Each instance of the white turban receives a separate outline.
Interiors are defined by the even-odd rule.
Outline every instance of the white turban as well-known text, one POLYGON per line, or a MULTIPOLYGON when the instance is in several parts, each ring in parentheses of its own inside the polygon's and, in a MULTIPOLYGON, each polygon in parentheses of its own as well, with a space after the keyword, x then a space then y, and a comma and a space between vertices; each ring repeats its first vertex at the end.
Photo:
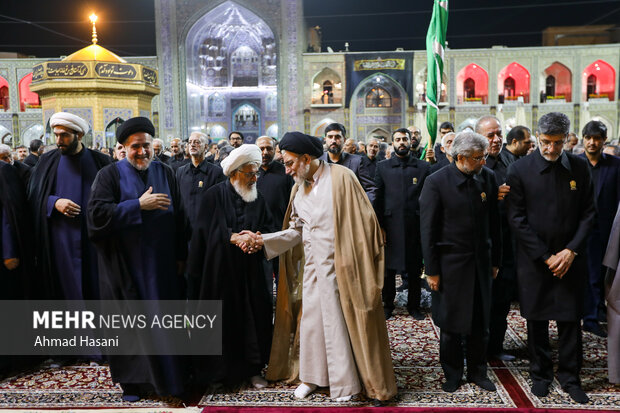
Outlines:
POLYGON ((258 146, 254 144, 244 144, 233 150, 221 163, 224 175, 229 176, 229 174, 245 164, 250 163, 256 163, 260 165, 262 162, 262 153, 258 146))
POLYGON ((50 125, 52 128, 56 126, 63 126, 68 128, 78 133, 85 134, 89 131, 89 123, 80 117, 70 113, 64 112, 57 112, 51 116, 50 121, 50 125))

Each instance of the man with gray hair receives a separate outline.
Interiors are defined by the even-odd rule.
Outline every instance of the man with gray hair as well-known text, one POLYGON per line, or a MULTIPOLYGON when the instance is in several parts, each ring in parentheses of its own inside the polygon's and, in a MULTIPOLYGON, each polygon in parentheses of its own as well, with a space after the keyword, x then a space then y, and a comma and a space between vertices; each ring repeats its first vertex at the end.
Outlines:
POLYGON ((153 160, 157 160, 165 164, 169 163, 170 157, 164 153, 164 145, 162 140, 158 138, 153 138, 152 141, 153 156, 153 160))
POLYGON ((563 389, 578 403, 587 403, 589 399, 582 389, 579 377, 583 358, 580 320, 583 314, 584 295, 588 272, 585 246, 588 235, 593 226, 596 214, 592 179, 585 159, 565 153, 563 148, 569 132, 570 121, 565 114, 552 112, 541 117, 538 124, 538 150, 510 165, 507 182, 511 189, 507 197, 508 219, 517 242, 517 274, 521 314, 527 321, 532 393, 540 398, 546 396, 554 377, 549 338, 549 320, 556 320, 559 334, 559 360, 558 379, 563 389))
POLYGON ((31 167, 15 159, 14 159, 10 146, 4 144, 0 144, 0 160, 11 165, 16 170, 18 174, 25 186, 27 186, 30 178, 31 172, 31 167))
POLYGON ((450 154, 451 150, 456 134, 453 132, 446 132, 441 139, 439 152, 445 155, 440 158, 438 157, 439 161, 431 166, 431 173, 433 173, 448 165, 453 162, 453 158, 450 154))
POLYGON ((198 218, 197 214, 198 202, 202 194, 214 185, 224 180, 225 177, 220 167, 209 162, 205 158, 207 142, 207 138, 205 134, 200 132, 191 132, 188 142, 191 162, 181 166, 176 171, 176 176, 179 186, 181 196, 187 219, 190 224, 189 228, 196 224, 198 218))
POLYGON ((269 358, 272 332, 272 301, 264 273, 262 254, 245 254, 241 248, 243 244, 254 246, 255 240, 245 232, 268 233, 275 230, 267 204, 256 187, 258 172, 262 159, 260 148, 253 144, 243 144, 233 150, 221 164, 224 173, 228 179, 215 185, 202 194, 197 214, 202 218, 198 221, 191 239, 188 269, 189 276, 201 281, 197 300, 222 300, 222 355, 201 358, 196 365, 195 373, 199 383, 206 384, 210 382, 237 385, 248 379, 255 388, 264 388, 268 384, 260 375, 269 358))
POLYGON ((498 273, 502 253, 501 226, 498 207, 498 186, 493 172, 484 167, 489 144, 485 137, 470 131, 463 131, 455 137, 451 152, 454 162, 431 175, 426 180, 420 198, 422 247, 428 284, 432 292, 434 321, 440 328, 440 362, 446 379, 441 388, 447 392, 454 392, 460 387, 464 370, 462 336, 466 337, 467 380, 488 391, 495 391, 496 387, 487 376, 486 351, 490 316, 492 280, 498 273))

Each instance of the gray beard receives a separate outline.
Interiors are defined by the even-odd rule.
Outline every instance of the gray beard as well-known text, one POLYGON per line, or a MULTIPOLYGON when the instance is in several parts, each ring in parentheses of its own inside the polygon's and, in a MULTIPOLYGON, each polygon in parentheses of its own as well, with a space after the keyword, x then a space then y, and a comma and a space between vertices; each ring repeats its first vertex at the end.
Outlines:
POLYGON ((237 193, 242 199, 244 202, 249 203, 254 202, 257 198, 258 192, 257 194, 257 189, 256 184, 253 184, 251 188, 245 187, 237 182, 231 182, 234 188, 237 193))
POLYGON ((300 186, 306 183, 308 176, 310 168, 310 164, 309 163, 307 164, 302 165, 304 166, 300 166, 301 173, 299 173, 294 177, 294 181, 300 186))
POLYGON ((135 161, 126 157, 126 158, 131 165, 136 169, 140 171, 143 171, 148 169, 153 159, 153 157, 149 158, 144 166, 138 165, 135 162, 135 161))

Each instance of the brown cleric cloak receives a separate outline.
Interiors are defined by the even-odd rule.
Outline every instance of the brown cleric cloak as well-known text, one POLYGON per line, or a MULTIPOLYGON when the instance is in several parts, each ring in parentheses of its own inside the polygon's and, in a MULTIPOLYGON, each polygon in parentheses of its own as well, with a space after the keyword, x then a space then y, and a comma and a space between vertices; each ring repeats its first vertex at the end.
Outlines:
MULTIPOLYGON (((335 252, 334 257, 336 277, 340 294, 340 302, 360 377, 368 397, 386 401, 395 395, 397 391, 381 297, 384 274, 384 251, 380 228, 374 211, 363 189, 355 176, 349 169, 336 165, 331 165, 332 188, 334 207, 335 252)), ((274 331, 270 359, 266 377, 270 380, 296 381, 299 374, 299 326, 302 308, 302 286, 304 259, 303 242, 280 256, 280 271, 274 331)), ((293 189, 284 221, 284 229, 288 228, 293 201, 298 189, 296 184, 293 189)))

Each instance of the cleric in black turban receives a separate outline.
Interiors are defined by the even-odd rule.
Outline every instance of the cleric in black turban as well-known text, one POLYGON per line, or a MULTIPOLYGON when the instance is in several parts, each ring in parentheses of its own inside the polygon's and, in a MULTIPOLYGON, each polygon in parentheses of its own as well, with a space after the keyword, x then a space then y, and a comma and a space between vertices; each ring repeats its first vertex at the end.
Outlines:
POLYGON ((155 133, 155 129, 153 124, 148 118, 144 117, 135 117, 129 119, 121 124, 121 125, 116 131, 116 138, 119 143, 124 144, 125 140, 131 135, 138 132, 145 132, 154 137, 155 133))
POLYGON ((286 132, 279 144, 280 149, 301 155, 306 154, 318 158, 323 154, 323 146, 321 142, 318 138, 295 131, 296 132, 286 132))

